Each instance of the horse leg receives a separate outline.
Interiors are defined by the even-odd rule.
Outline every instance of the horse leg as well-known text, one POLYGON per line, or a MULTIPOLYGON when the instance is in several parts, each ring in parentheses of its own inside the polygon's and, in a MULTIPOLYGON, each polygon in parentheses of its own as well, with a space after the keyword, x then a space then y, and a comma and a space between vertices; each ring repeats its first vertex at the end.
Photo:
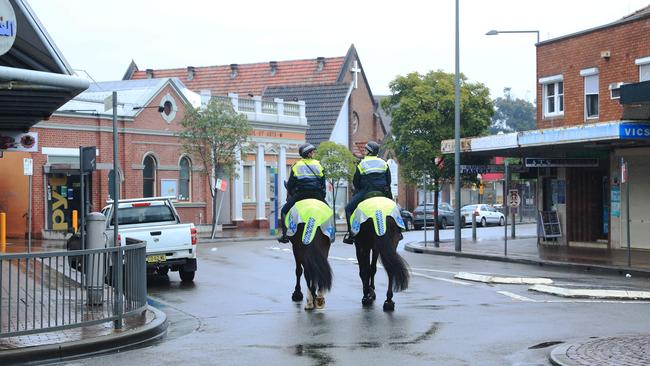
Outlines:
POLYGON ((370 267, 370 275, 369 273, 370 279, 370 291, 372 299, 374 300, 376 299, 375 288, 375 282, 374 284, 375 277, 377 270, 377 263, 379 254, 378 250, 374 249, 372 251, 372 261, 370 267))
POLYGON ((315 300, 315 305, 316 309, 323 309, 325 305, 325 300, 324 293, 323 291, 319 289, 315 300))
POLYGON ((305 276, 307 287, 307 299, 306 304, 304 308, 306 310, 313 310, 315 307, 314 303, 315 293, 315 286, 311 278, 311 274, 306 271, 305 272, 305 276))
POLYGON ((370 291, 371 290, 370 285, 370 255, 369 250, 363 249, 361 244, 355 244, 357 260, 359 265, 359 275, 361 279, 363 288, 363 296, 361 301, 363 306, 367 306, 372 304, 373 300, 370 291))
POLYGON ((301 265, 296 258, 296 266, 295 271, 296 279, 296 283, 293 294, 292 295, 292 300, 295 302, 299 302, 303 300, 303 295, 301 291, 301 288, 300 283, 303 270, 301 265))
POLYGON ((383 305, 383 310, 386 311, 394 311, 395 307, 395 304, 392 299, 393 297, 393 279, 391 275, 389 275, 388 288, 386 295, 387 297, 383 305))

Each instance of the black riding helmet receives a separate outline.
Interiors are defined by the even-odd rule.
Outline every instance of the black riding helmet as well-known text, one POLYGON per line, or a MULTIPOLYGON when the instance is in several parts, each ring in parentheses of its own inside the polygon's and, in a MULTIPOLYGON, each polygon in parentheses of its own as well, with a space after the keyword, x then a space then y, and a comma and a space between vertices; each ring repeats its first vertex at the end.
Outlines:
POLYGON ((299 155, 303 158, 308 158, 309 153, 310 153, 316 149, 316 148, 314 145, 308 143, 301 145, 299 148, 299 155))
POLYGON ((372 156, 376 156, 379 154, 380 146, 377 142, 373 141, 369 141, 365 146, 365 150, 367 151, 368 155, 372 156))

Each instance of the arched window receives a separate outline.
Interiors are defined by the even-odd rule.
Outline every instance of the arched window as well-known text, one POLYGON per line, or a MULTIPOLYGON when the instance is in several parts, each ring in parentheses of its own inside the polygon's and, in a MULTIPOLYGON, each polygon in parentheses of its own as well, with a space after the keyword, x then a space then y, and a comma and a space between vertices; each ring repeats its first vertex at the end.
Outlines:
POLYGON ((143 181, 143 197, 154 197, 155 195, 156 169, 157 171, 156 162, 152 155, 147 155, 144 160, 143 181))
POLYGON ((179 194, 178 199, 181 201, 191 201, 191 165, 190 161, 188 157, 184 157, 180 159, 179 168, 179 194))

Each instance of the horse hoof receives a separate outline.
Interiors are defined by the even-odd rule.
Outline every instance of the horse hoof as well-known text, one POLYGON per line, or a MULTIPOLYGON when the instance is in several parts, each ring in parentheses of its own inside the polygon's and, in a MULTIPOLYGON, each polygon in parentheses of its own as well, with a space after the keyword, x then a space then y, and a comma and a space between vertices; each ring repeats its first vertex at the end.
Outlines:
POLYGON ((309 311, 311 311, 315 309, 313 302, 312 304, 306 304, 304 308, 304 310, 309 311))
POLYGON ((303 294, 300 292, 294 292, 292 295, 292 300, 295 302, 301 302, 303 299, 303 294))
POLYGON ((370 293, 369 297, 370 295, 370 297, 373 301, 376 300, 376 295, 373 289, 372 291, 371 289, 370 293))
POLYGON ((316 298, 316 302, 315 305, 316 309, 323 309, 325 305, 325 298, 321 296, 320 296, 316 298))
POLYGON ((395 303, 392 301, 386 300, 383 305, 383 310, 387 312, 390 311, 394 311, 395 307, 395 303))
POLYGON ((373 304, 373 300, 372 297, 368 296, 364 296, 361 301, 363 306, 369 306, 373 304))

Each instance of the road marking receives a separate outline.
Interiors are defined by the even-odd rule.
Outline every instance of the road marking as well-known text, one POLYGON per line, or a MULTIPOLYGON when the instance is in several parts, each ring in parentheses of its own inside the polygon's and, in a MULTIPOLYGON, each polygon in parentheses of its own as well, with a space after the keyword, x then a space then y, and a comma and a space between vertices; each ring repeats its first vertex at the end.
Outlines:
POLYGON ((441 273, 454 274, 458 272, 456 271, 448 271, 431 269, 423 268, 419 268, 415 267, 417 268, 412 268, 412 270, 430 272, 436 272, 441 273))
POLYGON ((356 258, 350 257, 347 258, 334 256, 330 256, 327 258, 334 260, 344 261, 351 262, 355 262, 356 260, 356 258))
POLYGON ((471 281, 487 283, 508 284, 523 284, 527 285, 548 284, 552 284, 553 282, 550 278, 530 277, 503 277, 483 275, 472 273, 464 272, 460 272, 453 277, 460 279, 471 281))
POLYGON ((538 301, 524 296, 518 295, 508 291, 497 291, 497 293, 498 293, 516 300, 528 302, 538 302, 538 301))
POLYGON ((460 285, 466 286, 470 286, 473 284, 467 282, 450 279, 432 276, 427 275, 420 273, 411 271, 411 274, 414 276, 441 281, 460 285))
POLYGON ((616 299, 645 300, 650 300, 650 292, 646 291, 636 291, 614 290, 590 289, 573 289, 554 286, 540 285, 535 285, 529 288, 529 291, 535 291, 548 294, 565 297, 589 298, 602 299, 616 299))

